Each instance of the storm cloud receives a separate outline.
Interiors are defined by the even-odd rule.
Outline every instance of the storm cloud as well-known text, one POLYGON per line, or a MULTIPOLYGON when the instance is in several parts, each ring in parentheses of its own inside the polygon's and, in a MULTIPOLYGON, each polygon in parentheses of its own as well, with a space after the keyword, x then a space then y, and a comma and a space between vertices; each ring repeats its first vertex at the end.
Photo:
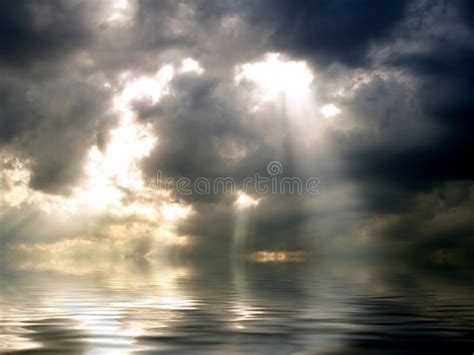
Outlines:
MULTIPOLYGON (((6 1, 0 14, 0 148, 3 156, 2 195, 2 242, 30 244, 76 238, 82 234, 93 240, 107 240, 108 227, 131 225, 145 219, 119 213, 85 217, 87 228, 68 228, 61 224, 62 235, 28 238, 20 222, 35 214, 40 200, 56 201, 74 196, 91 173, 85 168, 94 155, 106 155, 124 116, 132 117, 137 137, 156 137, 156 143, 131 163, 144 183, 156 179, 158 172, 163 179, 232 177, 238 184, 257 173, 270 179, 267 163, 277 161, 283 165, 281 177, 319 178, 319 195, 249 194, 260 200, 246 218, 246 248, 253 250, 314 250, 318 252, 383 251, 411 254, 422 250, 427 257, 469 257, 474 252, 472 215, 474 169, 471 162, 473 153, 474 53, 473 7, 471 2, 417 1, 184 1, 142 1, 6 1), (267 63, 273 59, 312 72, 304 103, 294 103, 294 87, 269 99, 258 80, 242 76, 244 65, 267 63), (339 110, 331 119, 324 116, 320 108, 331 103, 339 110), (21 160, 25 178, 13 177, 15 159, 21 160), (129 89, 134 82, 150 91, 140 96, 129 89), (30 199, 13 190, 20 183, 30 199), (186 58, 197 66, 183 70, 186 58)), ((193 212, 174 223, 172 232, 189 238, 186 252, 209 255, 229 254, 240 214, 235 207, 235 194, 182 195, 173 189, 167 196, 122 182, 116 175, 112 180, 120 199, 110 204, 133 205, 159 210, 162 203, 186 206, 193 212)), ((129 228, 138 234, 136 251, 146 253, 161 239, 146 234, 163 225, 166 215, 145 223, 151 228, 129 228)), ((271 72, 270 83, 279 85, 278 76, 291 83, 291 74, 271 72)))

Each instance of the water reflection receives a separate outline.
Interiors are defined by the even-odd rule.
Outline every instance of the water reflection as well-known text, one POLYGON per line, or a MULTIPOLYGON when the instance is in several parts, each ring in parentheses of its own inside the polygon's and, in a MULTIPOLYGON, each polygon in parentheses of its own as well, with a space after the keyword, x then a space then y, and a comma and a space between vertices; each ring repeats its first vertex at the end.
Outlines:
POLYGON ((145 260, 123 260, 110 265, 66 267, 62 265, 24 265, 20 268, 2 266, 1 283, 1 346, 2 351, 61 353, 113 354, 162 352, 169 353, 305 353, 316 354, 377 353, 381 351, 397 353, 444 353, 453 350, 470 353, 474 347, 474 307, 472 279, 470 274, 442 273, 436 270, 390 265, 331 262, 259 263, 250 261, 229 263, 173 265, 145 260))

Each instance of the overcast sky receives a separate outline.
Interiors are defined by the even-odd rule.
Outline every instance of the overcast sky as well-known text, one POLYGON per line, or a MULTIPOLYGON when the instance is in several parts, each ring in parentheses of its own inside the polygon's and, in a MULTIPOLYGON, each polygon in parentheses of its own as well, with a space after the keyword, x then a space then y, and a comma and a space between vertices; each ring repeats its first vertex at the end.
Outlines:
POLYGON ((17 255, 49 253, 94 253, 147 256, 167 251, 200 256, 227 256, 237 247, 244 251, 277 250, 322 253, 336 252, 397 253, 437 260, 468 260, 474 253, 473 115, 474 111, 474 3, 470 1, 224 1, 12 1, 1 2, 0 21, 0 238, 3 249, 17 255), (181 194, 174 186, 165 190, 159 186, 157 178, 187 179, 231 177, 239 184, 256 174, 271 178, 267 164, 277 161, 282 169, 276 177, 318 178, 318 194, 259 193, 254 190, 233 193, 181 194))

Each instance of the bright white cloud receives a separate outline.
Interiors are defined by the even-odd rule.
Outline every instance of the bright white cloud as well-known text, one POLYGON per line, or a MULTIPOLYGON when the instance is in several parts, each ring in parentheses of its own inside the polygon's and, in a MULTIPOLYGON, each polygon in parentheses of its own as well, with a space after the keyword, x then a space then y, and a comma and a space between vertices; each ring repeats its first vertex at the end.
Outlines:
POLYGON ((119 202, 123 194, 122 189, 134 191, 144 188, 142 174, 137 164, 139 160, 149 155, 157 140, 152 133, 150 127, 136 123, 125 117, 119 126, 111 132, 111 140, 103 152, 95 145, 90 149, 88 158, 85 168, 86 178, 85 183, 75 189, 75 197, 69 201, 68 206, 75 209, 85 207, 100 210, 119 202))
POLYGON ((100 211, 113 205, 117 205, 122 198, 125 190, 137 193, 145 188, 142 175, 138 164, 141 159, 149 155, 157 142, 157 137, 155 137, 149 125, 137 122, 129 106, 136 100, 149 99, 153 104, 169 93, 169 85, 174 75, 174 68, 170 65, 166 65, 153 76, 135 79, 128 82, 120 94, 115 97, 114 102, 115 109, 120 117, 119 126, 110 132, 111 139, 103 151, 96 146, 91 147, 85 167, 86 179, 82 185, 75 188, 75 196, 67 202, 68 208, 76 210, 84 208, 100 211))
POLYGON ((106 16, 110 24, 115 25, 122 25, 131 20, 135 11, 135 1, 131 0, 113 0, 107 7, 107 12, 106 16))
POLYGON ((199 62, 191 58, 187 58, 182 61, 182 64, 180 68, 180 72, 185 73, 193 72, 197 74, 202 74, 204 71, 199 62))
POLYGON ((254 207, 258 205, 259 201, 258 199, 255 199, 248 195, 242 192, 241 192, 235 202, 235 205, 237 209, 243 209, 251 207, 254 207))
POLYGON ((237 72, 236 81, 239 82, 245 79, 253 81, 259 85, 264 100, 274 99, 283 94, 289 98, 296 99, 304 97, 310 91, 310 85, 313 80, 313 76, 311 72, 304 61, 287 61, 280 59, 280 54, 276 53, 272 53, 267 55, 265 60, 260 62, 243 64, 239 67, 237 72))
POLYGON ((191 210, 190 206, 183 206, 177 203, 164 203, 161 209, 161 212, 163 216, 166 220, 172 221, 180 219, 186 217, 191 211, 191 210))
POLYGON ((322 106, 320 110, 321 114, 326 118, 331 118, 339 114, 340 114, 341 111, 336 105, 332 104, 327 104, 323 106, 322 106))
POLYGON ((161 98, 169 93, 169 85, 175 74, 174 68, 170 65, 165 65, 153 76, 144 76, 127 82, 124 89, 120 95, 115 98, 114 103, 116 110, 123 112, 130 112, 130 104, 138 100, 150 100, 152 104, 157 103, 161 98))

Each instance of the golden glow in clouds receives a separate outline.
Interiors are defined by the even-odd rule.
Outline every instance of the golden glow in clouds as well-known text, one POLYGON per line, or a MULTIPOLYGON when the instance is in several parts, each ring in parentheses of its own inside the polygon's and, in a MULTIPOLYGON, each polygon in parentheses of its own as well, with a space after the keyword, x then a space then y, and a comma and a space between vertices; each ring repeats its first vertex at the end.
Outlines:
POLYGON ((287 263, 304 262, 306 259, 306 254, 302 251, 268 251, 264 250, 262 251, 258 251, 253 253, 249 255, 249 259, 256 262, 263 263, 287 263))

